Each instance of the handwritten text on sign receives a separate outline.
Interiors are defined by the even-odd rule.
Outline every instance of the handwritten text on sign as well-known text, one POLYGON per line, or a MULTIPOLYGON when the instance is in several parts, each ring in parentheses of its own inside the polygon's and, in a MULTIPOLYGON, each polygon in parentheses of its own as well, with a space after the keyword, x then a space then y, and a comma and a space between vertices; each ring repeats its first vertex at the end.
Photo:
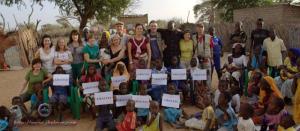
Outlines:
POLYGON ((151 76, 151 69, 136 69, 136 80, 149 80, 151 76))
POLYGON ((174 80, 186 80, 187 78, 186 69, 172 69, 171 72, 171 79, 174 80))
POLYGON ((132 96, 130 95, 116 95, 116 107, 126 106, 124 105, 126 105, 128 100, 132 99, 132 96))
POLYGON ((112 77, 111 79, 113 86, 117 86, 117 87, 121 84, 119 83, 126 82, 126 80, 127 80, 125 76, 115 76, 117 77, 112 77))
POLYGON ((179 108, 180 101, 180 97, 181 96, 177 95, 163 94, 162 101, 162 106, 168 107, 179 108))
POLYGON ((95 93, 99 92, 99 87, 98 89, 99 82, 92 82, 88 83, 82 83, 82 86, 84 90, 83 89, 83 94, 88 94, 95 93))
POLYGON ((53 85, 56 86, 69 86, 69 74, 54 74, 53 77, 53 85))
POLYGON ((195 70, 191 72, 192 78, 194 80, 207 80, 207 70, 202 70, 198 69, 200 70, 195 70))
POLYGON ((151 97, 147 95, 142 96, 144 95, 133 95, 132 98, 135 102, 135 107, 138 108, 149 108, 151 97))
POLYGON ((155 85, 167 85, 167 74, 152 74, 152 84, 155 85))
POLYGON ((95 105, 104 105, 113 104, 113 93, 111 92, 99 92, 101 93, 96 93, 94 94, 95 100, 95 105))

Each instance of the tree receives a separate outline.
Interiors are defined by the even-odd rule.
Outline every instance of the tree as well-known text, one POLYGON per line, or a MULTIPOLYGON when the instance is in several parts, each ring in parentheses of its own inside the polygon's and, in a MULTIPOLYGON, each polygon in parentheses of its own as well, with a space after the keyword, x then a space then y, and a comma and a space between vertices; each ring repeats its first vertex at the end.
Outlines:
POLYGON ((209 23, 213 22, 214 19, 215 9, 217 9, 221 10, 222 13, 219 14, 222 19, 226 21, 232 21, 233 19, 233 11, 237 9, 247 8, 254 7, 262 6, 266 5, 270 5, 272 4, 274 0, 207 0, 203 2, 194 6, 194 12, 196 16, 199 16, 200 14, 200 19, 201 19, 211 22, 209 23))
POLYGON ((214 18, 215 14, 214 9, 215 8, 212 2, 212 0, 205 0, 201 3, 197 4, 193 7, 193 12, 194 10, 195 17, 198 17, 198 21, 211 23, 212 25, 214 22, 214 18))
MULTIPOLYGON (((54 2, 60 9, 61 14, 67 16, 74 18, 74 16, 78 19, 80 23, 79 28, 81 30, 84 28, 90 19, 96 19, 102 23, 108 23, 111 19, 111 18, 124 14, 125 10, 130 6, 137 2, 137 0, 49 0, 47 1, 54 2)), ((19 5, 23 5, 25 4, 24 0, 4 0, 0 2, 0 3, 9 6, 16 4, 19 5)), ((42 1, 46 1, 44 0, 31 0, 34 2, 41 5, 42 7, 42 1)))

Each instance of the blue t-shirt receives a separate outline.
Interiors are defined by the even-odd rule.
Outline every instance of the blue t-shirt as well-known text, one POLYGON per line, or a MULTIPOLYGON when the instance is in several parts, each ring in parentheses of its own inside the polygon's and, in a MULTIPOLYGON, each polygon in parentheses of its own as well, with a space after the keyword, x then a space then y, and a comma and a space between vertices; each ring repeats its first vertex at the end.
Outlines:
POLYGON ((222 45, 223 45, 221 40, 217 37, 215 36, 211 37, 213 38, 213 53, 218 55, 221 54, 222 49, 222 45))
POLYGON ((154 60, 161 57, 161 54, 159 48, 157 39, 156 35, 150 35, 150 39, 151 53, 152 54, 151 59, 154 60))

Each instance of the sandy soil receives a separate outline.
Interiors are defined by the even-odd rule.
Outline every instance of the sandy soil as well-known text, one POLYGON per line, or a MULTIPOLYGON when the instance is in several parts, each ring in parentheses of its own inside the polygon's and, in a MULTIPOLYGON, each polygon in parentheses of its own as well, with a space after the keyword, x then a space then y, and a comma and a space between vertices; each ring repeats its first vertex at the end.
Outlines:
MULTIPOLYGON (((16 71, 0 71, 0 97, 0 105, 4 105, 5 106, 10 107, 11 103, 11 100, 13 96, 17 96, 21 89, 23 81, 24 83, 24 79, 26 72, 30 69, 26 68, 28 69, 24 69, 16 71)), ((76 124, 66 126, 64 125, 29 125, 25 124, 19 129, 22 131, 36 130, 49 131, 58 131, 65 130, 80 131, 84 130, 87 131, 91 131, 94 129, 95 125, 95 120, 92 120, 91 116, 88 114, 83 114, 80 120, 75 120, 70 117, 70 111, 66 109, 65 115, 66 113, 65 121, 75 122, 76 124)), ((197 109, 197 108, 190 105, 185 105, 184 109, 185 109, 188 114, 190 115, 200 110, 197 109)), ((164 125, 164 129, 168 131, 171 130, 175 130, 169 124, 165 123, 164 125)), ((213 87, 216 87, 216 78, 214 78, 213 87)), ((26 103, 28 105, 29 103, 30 102, 26 103)), ((182 129, 180 130, 184 130, 186 129, 182 129)), ((53 117, 52 120, 54 119, 53 117)))

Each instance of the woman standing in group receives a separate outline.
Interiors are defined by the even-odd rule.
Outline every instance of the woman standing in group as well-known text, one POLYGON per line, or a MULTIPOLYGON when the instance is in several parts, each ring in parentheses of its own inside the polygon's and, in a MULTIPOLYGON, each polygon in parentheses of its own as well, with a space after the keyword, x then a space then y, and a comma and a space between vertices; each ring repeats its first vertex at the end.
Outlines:
POLYGON ((56 46, 55 53, 54 64, 57 66, 61 66, 63 69, 67 74, 71 74, 72 72, 71 68, 72 70, 71 64, 73 60, 73 58, 71 52, 68 50, 67 45, 64 39, 63 38, 59 38, 56 46))
POLYGON ((69 40, 68 47, 70 51, 71 52, 73 57, 73 61, 71 65, 72 67, 72 72, 73 78, 75 81, 78 80, 81 75, 81 71, 83 63, 83 43, 80 36, 79 32, 76 30, 72 30, 70 35, 69 40))
POLYGON ((189 31, 185 31, 183 37, 184 38, 180 40, 179 44, 181 53, 180 58, 181 67, 184 68, 189 68, 190 66, 190 62, 193 55, 193 41, 191 39, 191 35, 189 31))
POLYGON ((117 34, 115 35, 111 38, 111 43, 110 41, 111 45, 109 47, 108 51, 111 58, 107 60, 103 60, 102 63, 106 65, 112 67, 110 68, 114 68, 117 62, 118 63, 120 61, 124 62, 122 63, 127 63, 124 58, 125 53, 125 49, 123 48, 121 47, 123 47, 120 43, 121 37, 117 34))
POLYGON ((54 60, 55 48, 54 48, 52 43, 51 38, 49 35, 45 35, 42 37, 42 41, 41 45, 42 47, 38 49, 37 53, 35 54, 36 58, 40 58, 42 62, 42 67, 48 71, 48 73, 52 73, 54 70, 54 60))
POLYGON ((88 66, 86 65, 91 64, 97 65, 96 66, 97 72, 100 73, 100 66, 99 62, 101 62, 99 56, 99 48, 97 44, 95 43, 95 39, 93 35, 92 34, 88 36, 88 40, 87 44, 83 49, 84 58, 84 62, 88 64, 84 65, 86 70, 88 66))
POLYGON ((129 39, 128 48, 128 53, 130 65, 130 69, 131 71, 135 71, 135 69, 139 68, 139 60, 141 59, 145 59, 143 60, 147 61, 147 68, 150 68, 151 58, 151 48, 149 43, 149 39, 144 36, 143 37, 144 29, 142 24, 136 24, 135 29, 135 34, 133 37, 129 39))

